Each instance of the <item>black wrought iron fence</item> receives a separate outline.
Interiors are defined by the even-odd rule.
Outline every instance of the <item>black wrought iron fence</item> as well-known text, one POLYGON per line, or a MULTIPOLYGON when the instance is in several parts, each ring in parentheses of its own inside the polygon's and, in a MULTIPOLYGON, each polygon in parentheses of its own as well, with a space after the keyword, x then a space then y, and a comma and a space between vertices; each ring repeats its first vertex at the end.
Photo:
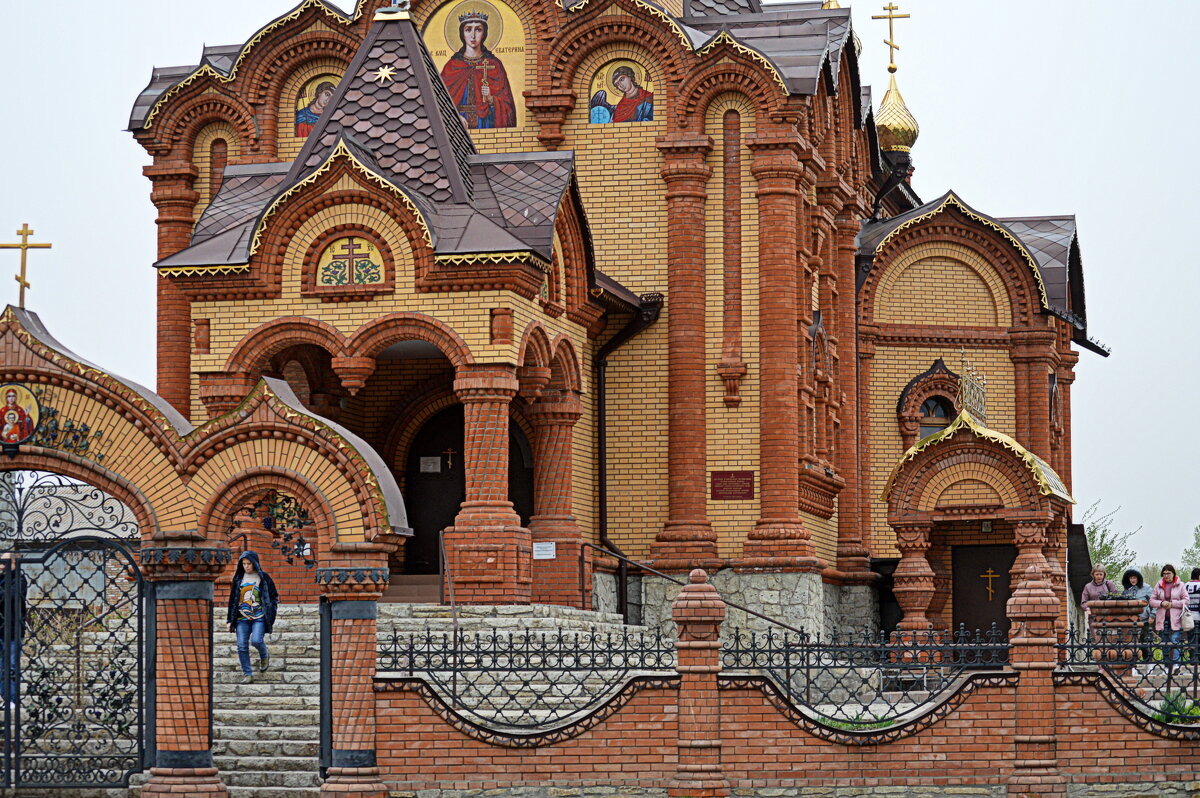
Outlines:
POLYGON ((733 630, 721 649, 723 670, 767 677, 796 708, 814 721, 836 729, 867 731, 893 727, 917 718, 957 690, 974 671, 1001 668, 1007 662, 1009 647, 1004 632, 994 625, 988 631, 948 630, 870 634, 864 633, 837 635, 827 638, 801 633, 733 630))
POLYGON ((1143 715, 1162 723, 1194 727, 1200 726, 1200 635, 1192 634, 1192 641, 1186 641, 1183 634, 1165 635, 1138 627, 1110 627, 1103 625, 1086 630, 1071 628, 1064 643, 1058 644, 1060 672, 1103 671, 1109 684, 1120 699, 1143 715))
POLYGON ((475 631, 437 632, 429 630, 415 633, 392 632, 380 646, 377 666, 381 676, 408 677, 424 680, 447 705, 466 719, 490 729, 519 732, 551 730, 579 720, 606 703, 638 675, 662 676, 675 670, 675 641, 652 633, 552 631, 475 631))

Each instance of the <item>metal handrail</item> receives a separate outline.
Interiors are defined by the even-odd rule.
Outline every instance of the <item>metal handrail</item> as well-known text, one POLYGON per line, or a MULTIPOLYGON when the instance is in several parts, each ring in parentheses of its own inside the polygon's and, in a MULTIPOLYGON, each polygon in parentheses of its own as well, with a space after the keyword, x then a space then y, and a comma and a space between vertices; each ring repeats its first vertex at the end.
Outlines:
MULTIPOLYGON (((608 556, 682 586, 688 583, 684 581, 609 550, 588 542, 584 541, 582 545, 599 551, 608 556)), ((726 605, 785 629, 803 635, 807 634, 804 630, 729 600, 725 600, 726 605)))

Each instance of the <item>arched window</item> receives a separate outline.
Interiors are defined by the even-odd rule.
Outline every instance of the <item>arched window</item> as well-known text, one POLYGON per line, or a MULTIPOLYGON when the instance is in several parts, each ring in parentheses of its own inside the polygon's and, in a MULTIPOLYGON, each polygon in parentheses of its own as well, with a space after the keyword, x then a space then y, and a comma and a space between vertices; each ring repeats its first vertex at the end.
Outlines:
POLYGON ((952 403, 947 398, 940 396, 933 396, 925 400, 920 409, 921 415, 919 430, 919 438, 923 439, 942 430, 950 424, 955 415, 952 403))

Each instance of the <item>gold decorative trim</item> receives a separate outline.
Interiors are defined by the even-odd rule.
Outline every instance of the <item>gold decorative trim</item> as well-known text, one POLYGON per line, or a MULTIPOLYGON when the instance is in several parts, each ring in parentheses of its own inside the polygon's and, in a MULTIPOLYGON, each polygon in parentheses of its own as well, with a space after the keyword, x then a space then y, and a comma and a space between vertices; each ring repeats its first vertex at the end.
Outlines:
POLYGON ((968 207, 954 192, 950 192, 944 201, 935 208, 903 223, 887 234, 874 249, 878 254, 888 242, 902 232, 923 222, 941 213, 949 206, 957 207, 965 216, 999 233, 1019 251, 1026 261, 1037 283, 1043 309, 1050 310, 1047 293, 1037 262, 1022 242, 1002 225, 985 217, 968 207))
POLYGON ((158 269, 160 276, 171 277, 221 276, 247 273, 251 270, 249 263, 238 265, 203 266, 190 266, 163 268, 158 269))
POLYGON ((283 203, 296 194, 315 182, 323 175, 332 169, 335 162, 339 157, 345 157, 365 178, 393 194, 412 212, 421 226, 426 244, 432 247, 432 235, 428 224, 421 210, 405 192, 364 165, 346 146, 344 140, 339 140, 333 151, 316 171, 293 186, 281 195, 269 206, 256 225, 249 254, 252 258, 260 248, 262 241, 262 232, 269 220, 283 203))
POLYGON ((760 52, 737 41, 728 31, 723 30, 695 53, 702 58, 722 43, 727 43, 735 50, 766 67, 785 96, 789 96, 790 92, 782 75, 774 64, 760 52))
POLYGON ((442 265, 464 266, 482 263, 491 264, 501 264, 514 262, 527 263, 536 267, 544 273, 549 274, 551 270, 551 262, 534 253, 526 251, 515 251, 513 252, 470 253, 439 255, 435 257, 435 263, 442 265))
POLYGON ((353 24, 361 10, 357 11, 353 17, 345 17, 342 13, 332 10, 319 0, 304 0, 295 9, 267 24, 243 45, 228 75, 224 75, 206 63, 201 65, 187 77, 164 92, 155 102, 142 125, 142 130, 150 130, 155 118, 165 103, 184 89, 204 76, 208 76, 220 83, 230 83, 235 79, 240 68, 252 49, 274 30, 297 19, 309 8, 317 8, 327 17, 343 25, 353 24))
POLYGON ((888 501, 897 476, 904 465, 922 452, 950 438, 963 429, 967 429, 978 437, 995 443, 1013 452, 1025 465, 1037 483, 1041 494, 1062 499, 1072 504, 1076 503, 1059 476, 1043 459, 1028 450, 1012 437, 987 427, 963 409, 949 426, 919 441, 905 453, 890 475, 880 497, 881 501, 888 501))

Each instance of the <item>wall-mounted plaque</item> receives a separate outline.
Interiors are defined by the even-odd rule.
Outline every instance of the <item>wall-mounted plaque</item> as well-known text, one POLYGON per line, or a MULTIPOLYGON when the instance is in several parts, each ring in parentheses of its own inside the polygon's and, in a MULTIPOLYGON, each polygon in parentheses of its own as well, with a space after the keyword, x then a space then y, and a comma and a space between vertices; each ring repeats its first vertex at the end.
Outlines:
POLYGON ((552 560, 556 559, 556 542, 552 541, 537 541, 532 544, 532 558, 535 560, 552 560))
POLYGON ((710 473, 711 500, 746 500, 755 498, 754 485, 755 471, 714 471, 710 473))
POLYGON ((441 456, 424 456, 420 457, 419 468, 420 473, 441 473, 442 469, 442 460, 441 456))

